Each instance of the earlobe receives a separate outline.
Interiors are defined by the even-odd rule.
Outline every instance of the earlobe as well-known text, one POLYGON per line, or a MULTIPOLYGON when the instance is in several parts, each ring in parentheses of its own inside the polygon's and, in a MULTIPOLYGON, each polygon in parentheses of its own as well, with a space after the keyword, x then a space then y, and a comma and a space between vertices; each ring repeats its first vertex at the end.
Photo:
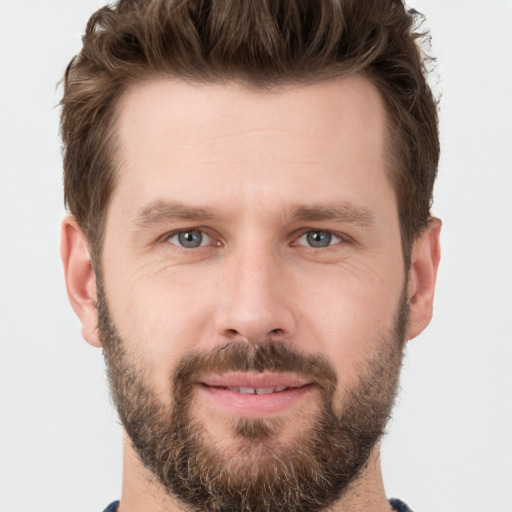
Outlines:
POLYGON ((427 227, 415 242, 413 246, 408 285, 408 295, 410 311, 407 332, 407 339, 412 339, 421 333, 429 323, 432 317, 435 286, 440 257, 440 239, 441 223, 440 219, 432 218, 427 227))
POLYGON ((62 223, 61 238, 61 256, 64 268, 66 286, 69 300, 82 325, 82 335, 87 342, 94 346, 101 346, 97 325, 97 313, 95 304, 97 299, 96 292, 96 278, 92 264, 90 253, 85 235, 73 216, 67 216, 62 223))

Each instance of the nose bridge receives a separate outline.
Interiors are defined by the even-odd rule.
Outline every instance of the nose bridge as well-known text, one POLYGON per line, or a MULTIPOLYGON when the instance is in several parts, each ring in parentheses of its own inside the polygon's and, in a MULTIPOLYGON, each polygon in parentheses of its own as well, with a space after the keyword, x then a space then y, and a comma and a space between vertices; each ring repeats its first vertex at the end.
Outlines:
POLYGON ((291 337, 295 324, 289 293, 289 279, 288 274, 280 256, 268 243, 246 244, 236 250, 228 257, 225 282, 221 293, 222 297, 220 309, 218 313, 217 328, 219 334, 229 337, 235 336, 254 343, 264 341, 277 334, 281 337, 291 337))

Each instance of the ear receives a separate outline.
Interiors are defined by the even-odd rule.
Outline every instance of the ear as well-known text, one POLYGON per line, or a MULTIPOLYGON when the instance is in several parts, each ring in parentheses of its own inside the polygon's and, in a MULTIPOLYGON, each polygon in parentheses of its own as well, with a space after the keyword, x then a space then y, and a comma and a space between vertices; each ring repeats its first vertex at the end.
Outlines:
POLYGON ((85 235, 73 216, 67 216, 62 223, 61 238, 61 256, 63 264, 68 297, 75 312, 82 324, 82 335, 87 342, 94 346, 101 346, 97 327, 98 321, 95 304, 97 299, 96 290, 96 277, 93 269, 92 262, 85 235))
POLYGON ((440 239, 441 223, 440 219, 432 218, 427 227, 413 245, 408 284, 408 296, 410 309, 409 320, 407 328, 407 339, 412 339, 421 333, 429 323, 432 317, 433 309, 433 302, 436 279, 440 258, 440 239))

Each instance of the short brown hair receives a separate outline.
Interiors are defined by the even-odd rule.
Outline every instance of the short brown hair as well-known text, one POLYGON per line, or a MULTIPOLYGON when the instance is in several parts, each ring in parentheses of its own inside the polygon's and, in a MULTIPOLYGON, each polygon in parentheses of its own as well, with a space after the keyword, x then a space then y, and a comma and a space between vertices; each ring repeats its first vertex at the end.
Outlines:
POLYGON ((65 73, 61 120, 62 137, 64 144, 64 180, 65 202, 88 238, 94 256, 100 257, 106 212, 116 179, 116 109, 122 95, 133 84, 160 76, 178 77, 195 82, 213 82, 238 81, 253 87, 269 87, 297 83, 311 83, 355 73, 365 74, 381 92, 387 108, 391 162, 390 176, 397 196, 403 249, 407 265, 412 242, 429 222, 433 188, 439 157, 438 123, 436 103, 425 77, 425 59, 417 42, 421 34, 415 32, 417 12, 406 10, 401 0, 120 0, 113 6, 107 6, 94 13, 88 23, 81 52, 71 60, 65 73))

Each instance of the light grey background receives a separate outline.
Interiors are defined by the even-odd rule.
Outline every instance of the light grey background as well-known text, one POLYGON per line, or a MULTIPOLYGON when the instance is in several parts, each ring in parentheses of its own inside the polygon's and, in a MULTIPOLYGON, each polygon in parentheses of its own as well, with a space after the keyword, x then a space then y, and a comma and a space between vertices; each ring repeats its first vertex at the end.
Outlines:
MULTIPOLYGON (((388 495, 406 499, 416 512, 512 511, 512 105, 512 2, 508 0, 417 0, 409 3, 426 14, 432 34, 442 93, 441 125, 443 150, 434 213, 443 218, 443 250, 434 320, 426 332, 410 343, 402 383, 403 389, 383 449, 383 466, 388 495)), ((97 0, 70 1, 0 0, 0 170, 0 512, 98 512, 119 495, 121 476, 121 432, 109 403, 101 353, 82 341, 79 324, 67 302, 59 257, 59 224, 64 212, 61 189, 61 166, 57 103, 61 92, 54 89, 69 59, 80 48, 80 37, 90 14, 104 2, 97 0)))

